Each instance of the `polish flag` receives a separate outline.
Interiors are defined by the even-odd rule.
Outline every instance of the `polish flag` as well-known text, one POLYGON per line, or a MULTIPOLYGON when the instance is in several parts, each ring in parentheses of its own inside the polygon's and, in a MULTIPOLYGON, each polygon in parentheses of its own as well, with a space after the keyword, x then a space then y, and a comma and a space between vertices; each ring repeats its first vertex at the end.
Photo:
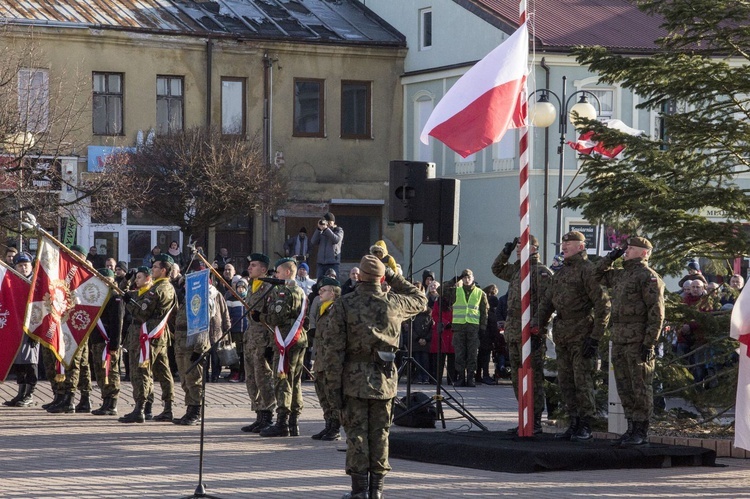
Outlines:
POLYGON ((23 320, 30 287, 30 282, 14 271, 2 261, 0 261, 0 381, 4 381, 12 365, 24 339, 23 320))
MULTIPOLYGON (((589 131, 580 135, 576 142, 568 141, 568 145, 583 155, 600 155, 611 159, 616 157, 625 149, 625 145, 618 145, 608 150, 595 136, 594 131, 589 131)), ((620 120, 616 119, 612 119, 602 123, 606 126, 632 136, 640 135, 646 132, 630 127, 620 120)))
POLYGON ((740 342, 740 348, 738 376, 735 410, 735 437, 734 446, 750 451, 750 352, 747 348, 750 344, 750 295, 749 286, 745 286, 736 301, 732 310, 730 328, 730 336, 740 342))
POLYGON ((500 140, 508 129, 524 127, 525 123, 522 113, 522 101, 527 78, 528 38, 527 26, 525 22, 517 31, 475 65, 453 85, 436 106, 422 131, 420 141, 427 145, 429 136, 435 137, 461 156, 466 157, 500 140))

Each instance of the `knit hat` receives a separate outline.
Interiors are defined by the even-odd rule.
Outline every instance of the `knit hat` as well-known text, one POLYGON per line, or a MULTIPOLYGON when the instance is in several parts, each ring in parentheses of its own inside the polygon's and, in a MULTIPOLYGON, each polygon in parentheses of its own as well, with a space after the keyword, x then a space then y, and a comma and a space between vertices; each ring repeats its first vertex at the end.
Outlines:
POLYGON ((360 271, 360 280, 373 282, 378 280, 385 275, 385 266, 378 258, 373 255, 365 255, 361 260, 359 265, 360 271))
POLYGON ((325 214, 323 218, 327 221, 330 222, 335 222, 335 216, 330 212, 329 212, 325 214))
POLYGON ((234 284, 235 288, 242 287, 248 289, 248 281, 244 280, 246 279, 239 278, 234 284))
POLYGON ((571 231, 562 236, 562 240, 563 242, 572 241, 584 241, 586 240, 584 234, 578 231, 571 231))
POLYGON ((692 261, 687 264, 688 269, 699 271, 700 271, 700 267, 698 262, 696 261, 692 261))
POLYGON ((306 262, 305 264, 304 262, 299 265, 299 269, 303 269, 308 272, 309 272, 309 267, 306 262))
POLYGON ((127 262, 123 261, 118 261, 115 267, 115 270, 120 269, 127 273, 129 269, 128 270, 128 266, 127 262))
POLYGON ((270 265, 270 258, 264 254, 260 253, 253 253, 246 257, 249 262, 258 261, 262 263, 267 267, 270 265))
POLYGON ((473 276, 473 271, 470 269, 464 269, 460 275, 459 278, 461 278, 469 276, 473 276))
POLYGON ((19 253, 14 257, 13 261, 14 265, 21 263, 25 263, 27 262, 31 263, 33 260, 30 254, 25 252, 21 252, 23 253, 19 253))
POLYGON ((299 231, 300 233, 304 233, 307 234, 307 229, 305 227, 301 227, 299 231))
MULTIPOLYGON (((652 244, 646 238, 640 237, 632 237, 628 239, 628 245, 631 246, 649 249, 653 249, 652 244)), ((697 262, 696 265, 697 267, 697 262)))
POLYGON ((111 269, 105 268, 101 269, 98 269, 98 271, 102 276, 107 277, 113 277, 115 276, 114 272, 111 269))

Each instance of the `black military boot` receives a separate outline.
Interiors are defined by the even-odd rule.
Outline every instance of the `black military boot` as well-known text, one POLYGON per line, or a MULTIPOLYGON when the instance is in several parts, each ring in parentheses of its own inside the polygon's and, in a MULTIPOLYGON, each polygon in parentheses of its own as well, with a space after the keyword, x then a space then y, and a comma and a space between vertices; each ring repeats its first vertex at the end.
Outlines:
POLYGON ((454 386, 459 387, 465 387, 466 385, 465 373, 459 373, 456 377, 454 384, 454 386))
POLYGON ((273 424, 273 413, 269 409, 265 411, 261 411, 262 419, 261 424, 251 431, 258 434, 262 431, 272 426, 273 424))
POLYGON ((542 416, 541 413, 539 414, 535 414, 534 418, 533 429, 533 434, 535 435, 539 435, 543 434, 542 420, 542 416))
POLYGON ((57 405, 48 409, 48 412, 53 413, 75 413, 75 407, 73 403, 74 393, 66 393, 63 398, 59 405, 57 405))
POLYGON ((626 440, 622 442, 621 447, 631 447, 644 446, 649 444, 648 439, 648 432, 649 421, 633 421, 633 431, 630 437, 626 440))
POLYGON ((34 405, 33 393, 35 389, 35 385, 30 384, 26 384, 23 398, 16 402, 15 407, 29 407, 34 405))
POLYGON ((467 374, 465 380, 465 386, 468 387, 476 387, 475 374, 475 372, 467 372, 467 374))
POLYGON ((352 491, 342 496, 342 499, 369 499, 368 480, 368 473, 351 473, 352 487, 352 491))
POLYGON ((332 421, 330 419, 326 419, 325 422, 325 428, 321 431, 318 433, 313 435, 311 438, 315 440, 321 440, 323 436, 325 436, 329 431, 330 430, 332 421))
POLYGON ((288 422, 290 436, 300 436, 298 422, 299 418, 299 414, 291 413, 289 419, 289 424, 288 422))
POLYGON ((153 419, 153 415, 152 410, 153 402, 145 402, 143 409, 144 416, 145 420, 151 420, 153 419))
POLYGON ((554 438, 558 440, 571 440, 571 437, 577 433, 578 428, 580 420, 579 416, 569 416, 569 425, 565 432, 556 434, 554 438))
POLYGON ((384 477, 386 475, 382 474, 369 473, 369 499, 383 499, 384 477))
POLYGON ((3 405, 7 406, 12 407, 16 406, 16 403, 22 399, 25 395, 26 388, 26 384, 18 384, 18 393, 14 397, 7 401, 3 402, 3 405))
POLYGON ((261 411, 256 411, 256 420, 252 423, 250 425, 242 426, 241 431, 249 433, 251 432, 261 424, 262 418, 261 411))
POLYGON ((570 440, 576 442, 588 442, 593 440, 593 434, 591 430, 591 425, 590 418, 586 417, 581 417, 579 421, 578 427, 576 433, 571 436, 570 440))
POLYGON ((59 405, 62 401, 64 397, 63 393, 56 392, 53 399, 51 402, 42 405, 42 408, 48 411, 53 407, 59 405))
POLYGON ((81 391, 81 397, 79 403, 75 407, 75 413, 90 413, 91 411, 90 396, 90 392, 81 391))
POLYGON ((105 414, 106 415, 110 416, 114 416, 118 414, 117 409, 117 404, 118 400, 117 396, 114 396, 110 398, 110 404, 105 414))
POLYGON ((330 421, 330 427, 327 433, 322 436, 320 440, 327 441, 331 441, 340 440, 341 437, 340 432, 340 422, 334 419, 330 421))
POLYGON ((197 405, 192 405, 187 407, 186 414, 181 418, 173 421, 175 424, 188 426, 197 424, 201 422, 201 407, 197 405))
POLYGON ((171 422, 173 418, 172 405, 172 401, 164 401, 164 411, 153 418, 154 421, 165 422, 171 422))
POLYGON ((103 400, 102 405, 98 408, 94 410, 93 409, 90 414, 102 416, 100 415, 105 415, 110 406, 111 401, 111 397, 105 397, 103 400))
POLYGON ((119 418, 118 421, 122 423, 145 423, 144 402, 137 402, 134 410, 130 413, 119 418))
POLYGON ((634 423, 632 419, 627 419, 627 429, 625 433, 623 433, 620 437, 613 441, 612 446, 620 446, 622 443, 630 438, 633 432, 634 427, 634 423))
POLYGON ((277 422, 273 425, 266 428, 260 431, 260 437, 286 437, 290 436, 289 421, 289 413, 284 414, 279 414, 277 417, 277 422))

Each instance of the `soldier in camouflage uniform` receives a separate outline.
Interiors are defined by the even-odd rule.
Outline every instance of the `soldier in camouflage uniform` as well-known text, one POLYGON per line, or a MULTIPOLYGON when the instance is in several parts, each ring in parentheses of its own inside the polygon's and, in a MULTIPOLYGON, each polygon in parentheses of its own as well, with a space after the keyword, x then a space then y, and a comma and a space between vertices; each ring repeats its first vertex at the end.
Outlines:
POLYGON ((596 368, 599 341, 605 330, 610 315, 610 303, 606 291, 594 277, 594 265, 588 260, 584 235, 577 231, 571 231, 562 237, 561 249, 564 256, 564 266, 555 273, 545 295, 541 299, 532 328, 545 329, 553 312, 557 311, 553 329, 557 357, 558 379, 562 396, 570 421, 567 430, 555 438, 577 441, 588 441, 592 440, 591 423, 596 414, 594 376, 596 368))
POLYGON ((306 315, 307 301, 304 291, 297 285, 295 278, 297 270, 297 261, 289 257, 276 261, 274 278, 286 280, 285 285, 277 285, 267 299, 263 310, 260 314, 260 321, 275 329, 275 343, 273 365, 275 380, 274 388, 277 407, 277 420, 275 424, 260 431, 262 437, 299 436, 298 419, 303 406, 301 383, 304 355, 307 345, 307 338, 304 319, 306 315))
POLYGON ((651 243, 643 237, 630 237, 626 249, 614 249, 596 267, 595 276, 602 284, 611 288, 612 304, 611 329, 612 351, 611 356, 617 388, 628 424, 628 431, 617 441, 623 446, 637 446, 647 444, 649 420, 653 411, 653 382, 655 362, 655 347, 660 335, 664 319, 664 284, 661 278, 647 263, 653 247, 651 243), (624 253, 623 269, 614 269, 612 263, 624 253))
MULTIPOLYGON (((129 333, 129 349, 132 353, 131 358, 131 377, 133 385, 133 394, 136 404, 133 412, 118 419, 122 423, 145 422, 145 406, 149 397, 153 397, 153 383, 155 371, 159 368, 161 375, 172 381, 171 375, 166 358, 166 352, 170 335, 168 323, 161 337, 150 339, 150 358, 145 360, 143 365, 139 365, 140 337, 142 323, 146 323, 146 328, 150 333, 177 305, 175 290, 169 280, 173 258, 167 255, 159 255, 155 259, 151 269, 152 285, 145 293, 140 294, 135 303, 131 302, 126 306, 133 316, 133 324, 129 333)), ((165 403, 165 412, 159 415, 159 420, 166 421, 167 415, 172 422, 171 403, 173 396, 173 388, 169 393, 161 395, 165 403)))
POLYGON ((371 254, 362 258, 360 265, 360 282, 354 292, 341 297, 332 307, 330 325, 324 338, 323 361, 325 365, 327 387, 333 406, 340 410, 347 437, 346 472, 352 477, 352 491, 343 497, 353 499, 382 498, 384 476, 391 468, 388 461, 388 439, 392 416, 393 399, 396 395, 398 377, 394 363, 395 353, 399 347, 401 323, 425 309, 427 297, 401 276, 386 271, 384 264, 371 254), (392 288, 387 294, 381 290, 380 282, 384 276, 392 288))
POLYGON ((251 401, 251 408, 256 414, 256 422, 241 428, 243 432, 259 433, 273 424, 273 413, 276 408, 276 397, 274 389, 274 372, 266 357, 266 351, 274 345, 273 333, 266 324, 260 322, 260 314, 265 304, 265 299, 273 285, 258 280, 267 275, 270 262, 269 257, 261 253, 253 253, 247 257, 249 261, 249 286, 246 302, 251 308, 250 314, 253 320, 249 321, 247 329, 244 334, 244 359, 247 391, 251 401))
MULTIPOLYGON (((117 403, 120 390, 120 373, 119 369, 120 357, 120 348, 125 308, 123 297, 119 294, 113 293, 105 305, 100 318, 106 337, 102 333, 97 325, 89 336, 89 344, 92 355, 93 366, 96 376, 96 381, 100 389, 103 402, 101 407, 92 411, 93 415, 117 415, 117 403), (110 357, 108 362, 105 358, 105 349, 110 357), (109 365, 109 373, 107 376, 107 361, 109 365)), ((98 271, 114 285, 114 272, 109 269, 102 269, 98 271)))
MULTIPOLYGON (((511 368, 511 377, 514 393, 518 398, 518 371, 522 366, 522 354, 520 258, 521 249, 517 238, 512 242, 507 243, 492 265, 492 271, 495 276, 509 283, 508 294, 507 316, 505 324, 505 337, 508 345, 511 368), (517 261, 511 265, 508 261, 515 247, 517 254, 517 261)), ((541 418, 544 407, 544 365, 546 349, 546 330, 533 329, 531 339, 531 367, 533 371, 534 415, 534 434, 542 434, 541 418)), ((529 238, 530 290, 530 313, 532 317, 536 314, 540 298, 545 295, 551 282, 553 272, 540 262, 538 251, 539 242, 532 234, 529 238)), ((517 427, 509 431, 517 434, 517 427)))

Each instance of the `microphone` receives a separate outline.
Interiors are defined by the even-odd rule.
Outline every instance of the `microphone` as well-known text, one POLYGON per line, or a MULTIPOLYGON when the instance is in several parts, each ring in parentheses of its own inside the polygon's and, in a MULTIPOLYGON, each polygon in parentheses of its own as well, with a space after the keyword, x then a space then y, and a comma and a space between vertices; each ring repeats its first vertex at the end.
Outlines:
POLYGON ((262 278, 257 278, 258 280, 269 283, 273 285, 283 285, 287 282, 285 280, 281 279, 266 277, 260 277, 262 278))

